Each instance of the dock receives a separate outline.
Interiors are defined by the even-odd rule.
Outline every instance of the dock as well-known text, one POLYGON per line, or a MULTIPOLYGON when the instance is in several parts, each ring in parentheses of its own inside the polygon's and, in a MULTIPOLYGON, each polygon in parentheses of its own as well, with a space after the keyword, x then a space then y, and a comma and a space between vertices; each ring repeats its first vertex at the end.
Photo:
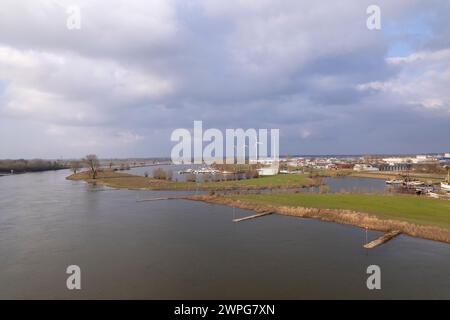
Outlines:
POLYGON ((186 197, 157 197, 159 198, 154 198, 146 199, 136 200, 136 202, 141 202, 156 201, 169 200, 173 200, 186 199, 186 197))
POLYGON ((240 222, 248 220, 254 219, 268 215, 275 213, 272 211, 268 211, 270 212, 265 212, 258 214, 253 215, 241 218, 235 219, 234 218, 233 222, 240 222))
POLYGON ((376 247, 392 239, 401 234, 401 231, 395 230, 387 233, 386 233, 380 237, 364 245, 364 248, 369 249, 375 248, 376 247))

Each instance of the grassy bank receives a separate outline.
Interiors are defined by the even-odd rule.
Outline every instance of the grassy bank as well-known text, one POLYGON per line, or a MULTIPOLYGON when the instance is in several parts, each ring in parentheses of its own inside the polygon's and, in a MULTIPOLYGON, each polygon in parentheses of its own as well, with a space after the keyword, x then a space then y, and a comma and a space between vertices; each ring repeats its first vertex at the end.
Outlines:
POLYGON ((235 199, 265 204, 324 209, 341 209, 358 211, 373 214, 382 219, 398 219, 419 224, 434 225, 450 229, 450 201, 406 195, 380 195, 358 194, 269 194, 265 195, 244 195, 236 196, 235 199))
POLYGON ((450 201, 403 195, 338 194, 308 194, 275 194, 212 196, 196 196, 191 199, 214 203, 223 204, 256 211, 274 211, 281 214, 317 219, 364 227, 380 231, 399 230, 412 236, 441 241, 450 243, 450 201))
POLYGON ((114 188, 135 189, 160 190, 253 190, 276 189, 291 189, 311 186, 316 182, 304 175, 282 175, 254 178, 256 179, 250 179, 227 181, 205 182, 200 183, 192 182, 182 182, 163 180, 110 171, 103 171, 98 174, 97 179, 93 180, 87 172, 77 173, 66 178, 69 180, 76 180, 103 185, 114 188))

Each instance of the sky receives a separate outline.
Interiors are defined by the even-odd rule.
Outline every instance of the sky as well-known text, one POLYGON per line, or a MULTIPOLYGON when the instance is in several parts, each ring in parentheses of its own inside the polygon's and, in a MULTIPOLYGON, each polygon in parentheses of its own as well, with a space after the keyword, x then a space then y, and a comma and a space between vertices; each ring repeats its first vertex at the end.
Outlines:
POLYGON ((101 157, 147 157, 168 156, 175 143, 170 141, 171 132, 179 128, 193 129, 194 120, 202 120, 204 128, 232 129, 237 128, 280 129, 280 154, 388 154, 450 152, 450 0, 353 0, 331 1, 272 0, 149 0, 145 1, 55 0, 2 0, 0 14, 0 158, 78 158, 94 152, 101 157), (374 4, 380 6, 381 30, 368 30, 366 7, 374 4), (69 29, 66 22, 73 17, 72 5, 80 9, 80 29, 69 29))

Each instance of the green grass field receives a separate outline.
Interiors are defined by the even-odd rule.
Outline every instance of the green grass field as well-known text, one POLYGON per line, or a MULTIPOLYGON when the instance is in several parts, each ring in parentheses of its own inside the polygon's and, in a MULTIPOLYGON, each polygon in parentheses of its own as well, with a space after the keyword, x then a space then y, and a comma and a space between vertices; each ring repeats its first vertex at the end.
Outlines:
POLYGON ((236 181, 212 182, 213 183, 225 184, 227 183, 236 184, 244 186, 265 186, 269 187, 288 186, 309 185, 312 181, 306 175, 300 174, 290 174, 288 175, 284 175, 266 176, 253 179, 248 179, 236 181))
POLYGON ((232 198, 260 204, 281 205, 286 206, 331 209, 346 209, 373 214, 382 219, 394 219, 424 225, 432 225, 450 229, 450 201, 446 200, 433 199, 408 195, 379 195, 357 194, 260 194, 258 195, 247 195, 231 196, 232 198))

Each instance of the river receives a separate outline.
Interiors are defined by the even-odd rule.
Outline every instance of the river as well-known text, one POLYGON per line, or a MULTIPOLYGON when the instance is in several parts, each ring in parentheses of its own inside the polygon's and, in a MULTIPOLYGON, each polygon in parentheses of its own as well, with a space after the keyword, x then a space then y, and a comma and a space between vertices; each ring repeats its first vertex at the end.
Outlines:
MULTIPOLYGON (((181 200, 141 202, 135 200, 163 195, 168 192, 116 190, 88 185, 82 182, 64 180, 69 171, 33 173, 0 177, 0 298, 52 299, 80 299, 134 298, 141 299, 251 299, 354 298, 367 299, 390 298, 450 298, 450 245, 401 235, 383 246, 369 251, 362 248, 366 235, 364 230, 348 226, 292 217, 273 215, 237 224, 232 222, 233 217, 248 215, 252 212, 222 206, 181 200), (77 265, 81 267, 82 289, 69 291, 66 287, 66 268, 70 265, 77 265), (374 264, 380 266, 382 290, 368 290, 366 286, 366 267, 374 264)), ((380 233, 368 231, 368 239, 376 238, 380 233)))
MULTIPOLYGON (((383 192, 388 190, 388 187, 383 179, 378 179, 359 177, 342 177, 330 178, 328 177, 323 180, 329 187, 329 192, 383 192)), ((135 167, 124 172, 136 175, 144 176, 146 174, 151 177, 153 176, 153 171, 158 168, 160 168, 166 171, 171 171, 173 175, 173 180, 182 181, 186 181, 186 174, 180 174, 179 172, 190 168, 197 169, 201 167, 200 165, 154 165, 156 166, 140 167, 135 167)), ((319 188, 313 188, 312 192, 317 192, 319 188)), ((202 174, 196 176, 201 180, 202 174)))

